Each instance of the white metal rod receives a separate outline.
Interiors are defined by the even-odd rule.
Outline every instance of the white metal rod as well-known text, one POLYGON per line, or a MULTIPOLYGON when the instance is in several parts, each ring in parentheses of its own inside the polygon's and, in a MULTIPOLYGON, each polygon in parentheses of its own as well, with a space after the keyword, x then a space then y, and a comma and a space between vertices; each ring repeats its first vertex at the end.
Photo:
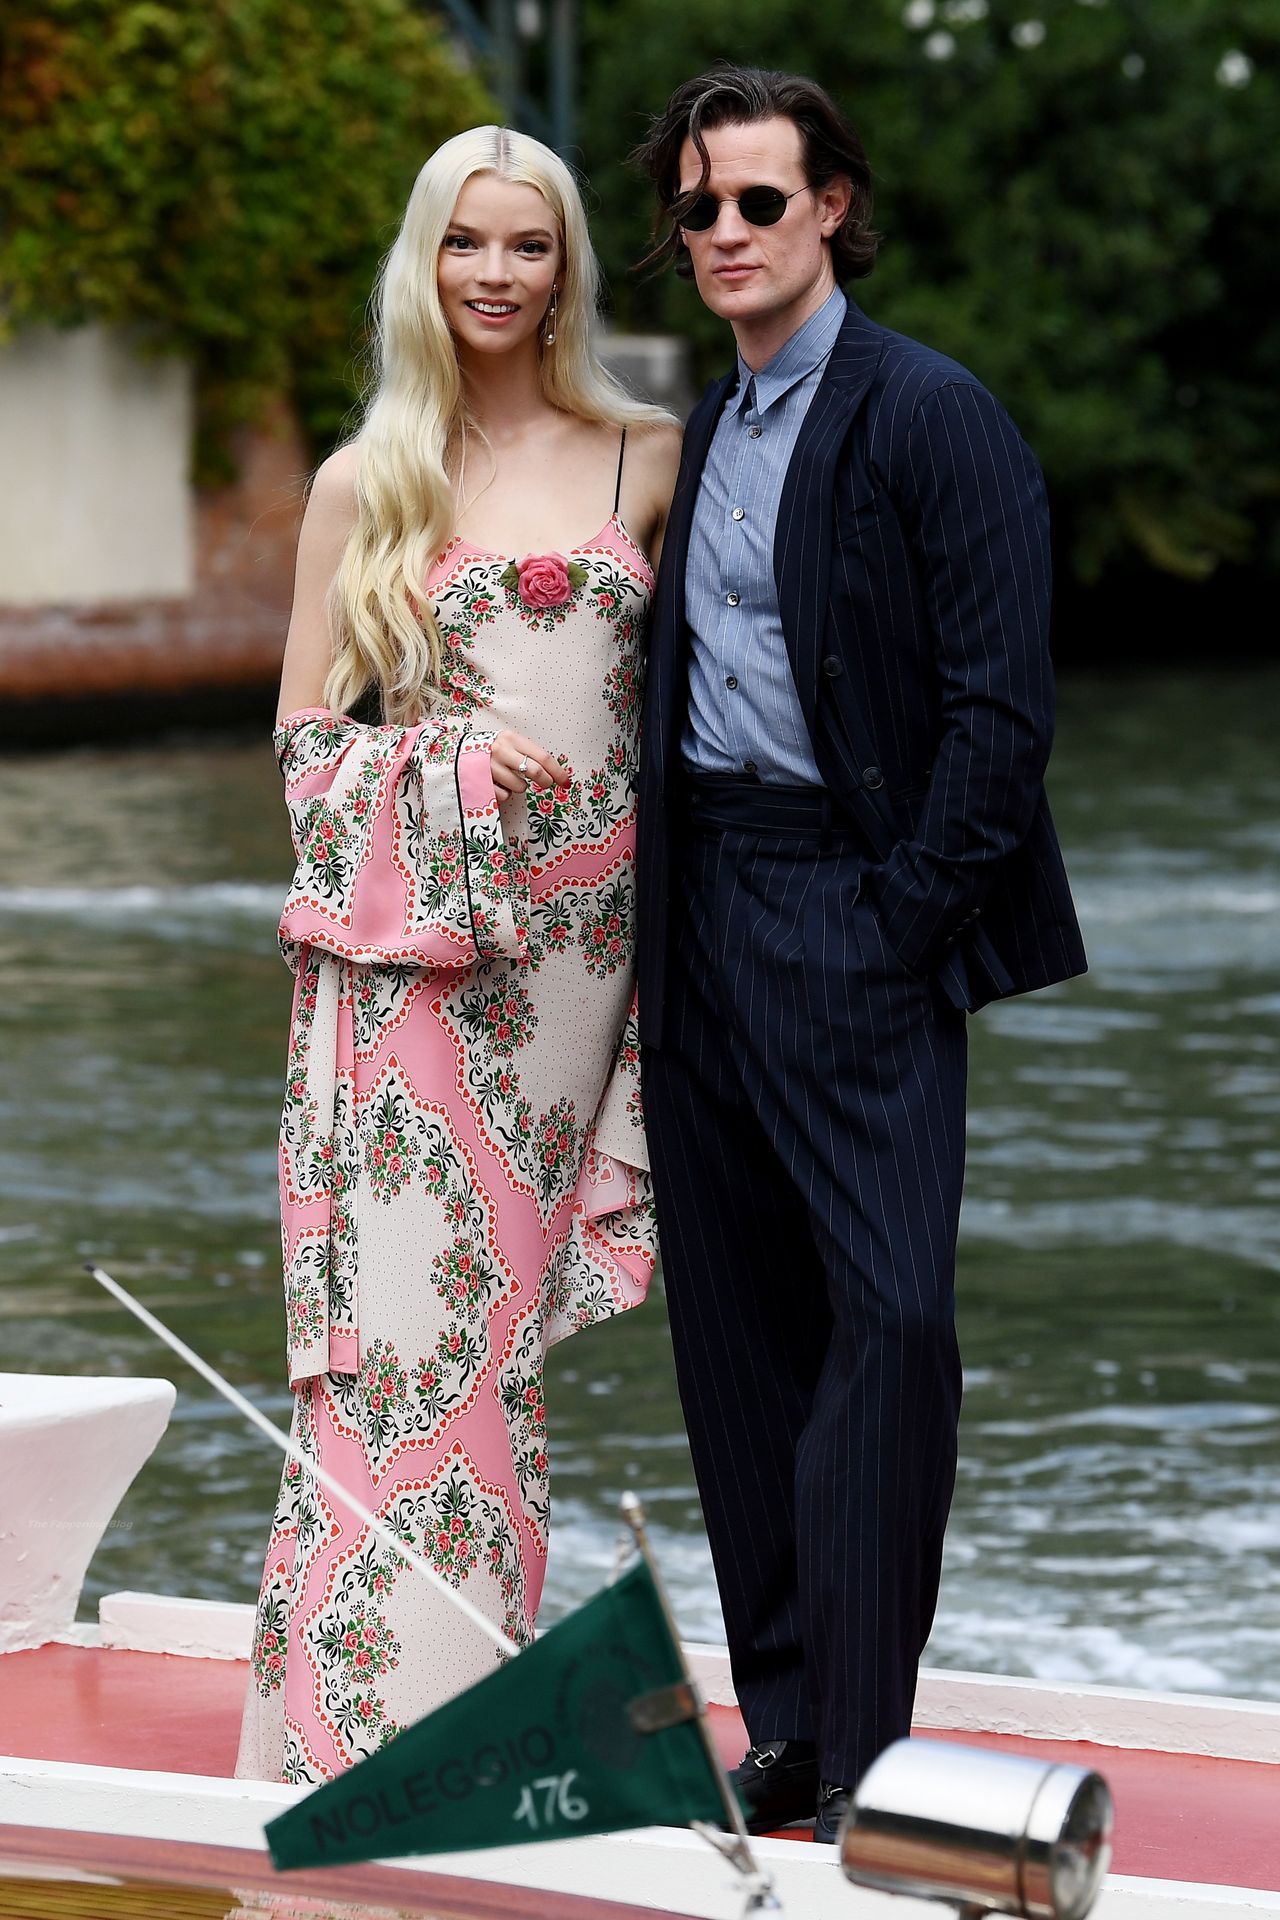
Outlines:
POLYGON ((507 1655, 517 1655, 522 1649, 462 1594, 451 1588, 445 1580, 387 1525, 365 1509, 328 1471, 309 1460, 287 1435, 280 1430, 201 1357, 95 1263, 86 1266, 87 1273, 221 1394, 237 1411, 356 1515, 384 1547, 394 1552, 507 1655))
POLYGON ((770 1875, 763 1870, 756 1859, 740 1805, 720 1758, 709 1726, 705 1701, 690 1671, 667 1591, 648 1537, 646 1518, 642 1500, 630 1491, 620 1497, 624 1518, 632 1533, 639 1552, 647 1566, 667 1629, 676 1651, 683 1681, 691 1689, 697 1705, 695 1722, 707 1762, 716 1782, 725 1816, 729 1839, 725 1841, 707 1822, 691 1822, 696 1831, 726 1857, 749 1882, 747 1913, 782 1910, 770 1875))

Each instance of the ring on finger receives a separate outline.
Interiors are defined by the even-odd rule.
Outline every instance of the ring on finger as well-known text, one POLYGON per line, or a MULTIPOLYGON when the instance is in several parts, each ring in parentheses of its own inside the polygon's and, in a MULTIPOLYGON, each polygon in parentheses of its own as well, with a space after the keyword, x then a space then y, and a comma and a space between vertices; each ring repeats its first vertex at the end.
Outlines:
POLYGON ((525 776, 528 770, 529 758, 528 754, 524 754, 518 763, 516 771, 521 776, 525 776))

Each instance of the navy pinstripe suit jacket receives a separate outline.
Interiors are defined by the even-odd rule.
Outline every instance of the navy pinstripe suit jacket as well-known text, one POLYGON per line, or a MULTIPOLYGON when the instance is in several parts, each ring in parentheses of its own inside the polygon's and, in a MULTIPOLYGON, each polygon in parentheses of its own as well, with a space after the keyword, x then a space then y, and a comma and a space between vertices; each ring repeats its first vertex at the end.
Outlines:
MULTIPOLYGON (((873 864, 866 883, 888 940, 910 971, 934 975, 955 1004, 968 1010, 1084 971, 1083 945, 1042 783, 1053 729, 1053 685, 1048 643, 1050 564, 1047 513, 1040 467, 1002 408, 966 369, 918 343, 876 325, 852 303, 796 444, 779 509, 774 558, 781 618, 795 681, 824 782, 841 810, 861 828, 873 864)), ((689 419, 656 588, 644 716, 638 817, 639 1005, 642 1040, 661 1044, 674 833, 680 832, 679 741, 687 707, 688 638, 684 584, 692 512, 708 444, 734 375, 710 385, 689 419)))

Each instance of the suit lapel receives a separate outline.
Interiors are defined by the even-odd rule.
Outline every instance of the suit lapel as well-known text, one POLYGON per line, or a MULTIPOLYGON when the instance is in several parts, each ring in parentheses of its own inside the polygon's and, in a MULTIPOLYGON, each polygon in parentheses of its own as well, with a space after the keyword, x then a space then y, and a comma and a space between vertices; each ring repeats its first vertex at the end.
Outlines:
POLYGON ((710 385, 687 420, 680 466, 664 539, 662 567, 667 604, 678 634, 685 622, 685 577, 692 521, 708 447, 726 397, 732 389, 736 376, 736 369, 710 385))
POLYGON ((682 685, 686 615, 685 578, 692 521, 708 447, 727 394, 733 389, 736 369, 708 387, 686 422, 681 461, 664 538, 660 565, 649 674, 656 677, 656 739, 650 744, 664 760, 672 730, 683 717, 676 712, 682 685))
POLYGON ((835 468, 850 425, 874 377, 885 338, 884 330, 869 322, 852 301, 822 378, 803 422, 784 483, 775 537, 774 566, 781 620, 799 700, 811 738, 815 735, 819 665, 828 603, 835 468))

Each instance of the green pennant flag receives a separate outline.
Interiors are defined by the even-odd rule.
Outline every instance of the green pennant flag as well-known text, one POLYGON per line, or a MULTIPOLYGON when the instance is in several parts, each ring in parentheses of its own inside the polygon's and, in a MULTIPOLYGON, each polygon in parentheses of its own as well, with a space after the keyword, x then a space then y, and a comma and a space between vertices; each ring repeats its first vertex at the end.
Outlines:
POLYGON ((558 1623, 510 1663, 388 1742, 386 1746, 270 1822, 264 1830, 276 1868, 337 1864, 391 1856, 483 1848, 700 1820, 720 1825, 726 1816, 721 1786, 696 1719, 695 1703, 650 1570, 643 1561, 558 1623))

